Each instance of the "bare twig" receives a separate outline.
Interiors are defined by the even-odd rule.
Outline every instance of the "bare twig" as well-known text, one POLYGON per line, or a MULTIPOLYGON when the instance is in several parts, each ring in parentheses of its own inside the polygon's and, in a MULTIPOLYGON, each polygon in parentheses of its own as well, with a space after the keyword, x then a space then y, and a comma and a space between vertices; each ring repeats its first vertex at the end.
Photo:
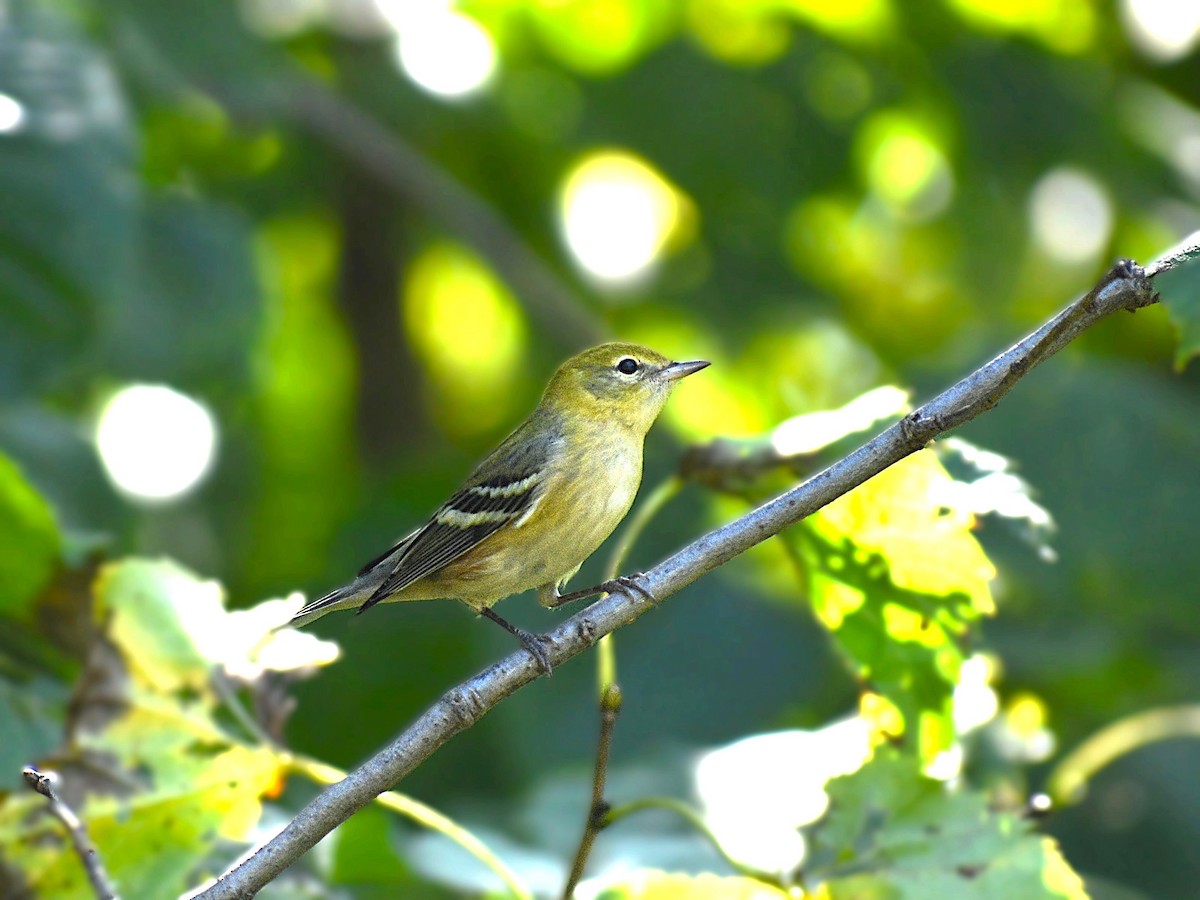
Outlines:
MULTIPOLYGON (((686 546, 649 571, 640 582, 658 601, 652 602, 635 591, 615 591, 560 624, 546 636, 543 645, 551 664, 560 665, 594 644, 599 638, 633 621, 698 578, 809 515, 933 440, 994 406, 1022 376, 1099 320, 1119 310, 1135 310, 1158 301, 1150 279, 1165 265, 1161 259, 1146 270, 1130 262, 1119 263, 1094 288, 1037 331, 839 461, 789 491, 686 546)), ((449 691, 378 754, 310 802, 282 831, 199 896, 205 900, 250 897, 353 813, 396 784, 456 734, 472 726, 509 695, 535 679, 543 671, 527 652, 521 649, 449 691)))
POLYGON ((596 838, 606 823, 605 818, 610 807, 604 796, 613 732, 621 708, 622 698, 620 687, 612 682, 604 689, 600 703, 600 727, 594 771, 592 797, 583 832, 563 894, 563 900, 570 900, 582 876, 596 838))
POLYGON ((55 787, 58 777, 54 772, 43 772, 32 766, 26 766, 22 773, 28 786, 48 800, 49 811, 61 822, 67 832, 73 847, 83 866, 96 897, 106 900, 115 900, 116 894, 97 852, 88 836, 84 825, 67 804, 62 801, 55 787))

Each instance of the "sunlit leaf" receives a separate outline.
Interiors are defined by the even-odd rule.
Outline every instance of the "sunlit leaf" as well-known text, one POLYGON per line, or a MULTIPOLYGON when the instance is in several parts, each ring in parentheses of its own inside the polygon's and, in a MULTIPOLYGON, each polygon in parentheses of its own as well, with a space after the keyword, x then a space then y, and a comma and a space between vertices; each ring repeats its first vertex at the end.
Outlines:
POLYGON ((820 511, 812 521, 818 534, 833 543, 849 538, 859 550, 880 555, 887 562, 891 579, 898 588, 942 597, 963 594, 972 610, 986 615, 994 610, 989 584, 996 572, 971 530, 975 522, 972 513, 942 506, 946 486, 952 480, 934 453, 922 451, 902 460, 820 511))
POLYGON ((858 772, 829 782, 830 810, 826 818, 809 832, 810 852, 804 881, 827 900, 864 900, 871 897, 892 900, 939 900, 943 898, 1008 898, 1087 900, 1082 881, 1063 859, 1054 841, 1034 833, 1031 824, 1013 813, 993 811, 985 795, 949 790, 944 784, 921 775, 918 761, 886 748, 858 772))
POLYGON ((139 683, 158 691, 172 691, 185 687, 203 691, 213 666, 221 666, 230 675, 254 679, 266 668, 280 671, 330 663, 337 657, 337 646, 307 634, 279 630, 305 602, 299 594, 283 600, 269 600, 249 610, 226 612, 223 592, 218 582, 201 579, 170 561, 130 560, 103 568, 96 585, 97 613, 102 620, 110 616, 109 633, 123 651, 139 683))
POLYGON ((854 716, 813 731, 792 730, 751 736, 704 753, 695 764, 695 791, 703 803, 705 820, 730 858, 761 871, 791 871, 803 859, 806 848, 798 829, 823 817, 829 803, 824 787, 831 778, 855 771, 872 756, 871 732, 865 720, 854 716))
POLYGON ((972 514, 942 506, 940 498, 952 481, 933 453, 923 452, 902 461, 820 511, 801 529, 787 535, 805 561, 810 599, 817 614, 850 661, 864 689, 862 712, 874 721, 879 732, 894 737, 906 734, 923 760, 930 762, 953 743, 953 693, 965 655, 972 622, 994 610, 989 583, 995 571, 971 531, 972 514))
MULTIPOLYGON (((201 579, 172 562, 133 559, 104 566, 94 584, 98 622, 108 640, 96 644, 73 696, 69 754, 50 757, 50 765, 61 770, 63 789, 87 800, 75 804, 121 894, 133 897, 173 897, 199 880, 202 866, 219 841, 243 841, 260 819, 262 798, 277 789, 286 765, 273 748, 228 726, 220 714, 225 695, 213 687, 217 670, 250 681, 269 669, 286 669, 328 662, 337 651, 333 644, 275 631, 304 603, 300 596, 266 602, 246 611, 226 613, 221 585, 201 579)), ((45 801, 23 793, 0 802, 0 855, 40 896, 88 897, 90 889, 79 864, 53 819, 31 813, 45 801)))

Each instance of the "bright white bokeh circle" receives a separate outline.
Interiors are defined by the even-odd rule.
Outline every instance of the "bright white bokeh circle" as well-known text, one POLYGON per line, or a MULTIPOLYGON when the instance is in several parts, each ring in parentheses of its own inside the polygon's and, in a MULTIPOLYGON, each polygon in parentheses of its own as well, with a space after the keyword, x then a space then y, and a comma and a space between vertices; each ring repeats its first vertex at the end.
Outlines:
POLYGON ((210 470, 215 459, 217 444, 217 428, 212 414, 199 402, 169 387, 153 385, 132 385, 117 391, 105 404, 96 423, 95 442, 106 473, 119 491, 135 500, 162 502, 178 498, 195 488, 210 470))
POLYGON ((0 134, 14 132, 18 130, 24 122, 26 117, 24 107, 13 97, 0 93, 0 134))
POLYGON ((1166 63, 1182 58, 1192 51, 1200 40, 1200 4, 1193 0, 1124 0, 1121 4, 1121 17, 1131 41, 1145 56, 1157 62, 1166 63))
POLYGON ((1038 181, 1030 194, 1029 211, 1031 229, 1038 244, 1050 257, 1065 263, 1084 263, 1092 260, 1104 250, 1110 238, 1114 223, 1113 207, 1107 193, 1097 180, 1085 172, 1067 167, 1061 167, 1049 172, 1038 181))
POLYGON ((397 58, 405 74, 422 89, 437 96, 449 99, 463 98, 479 92, 489 82, 496 68, 497 54, 495 45, 489 33, 474 19, 451 10, 441 9, 426 15, 412 16, 402 21, 397 40, 397 58))
POLYGON ((561 190, 559 215, 562 234, 569 251, 586 274, 600 282, 614 285, 635 283, 652 271, 680 219, 679 199, 671 185, 653 168, 633 155, 618 151, 596 153, 577 165, 568 175, 561 190))

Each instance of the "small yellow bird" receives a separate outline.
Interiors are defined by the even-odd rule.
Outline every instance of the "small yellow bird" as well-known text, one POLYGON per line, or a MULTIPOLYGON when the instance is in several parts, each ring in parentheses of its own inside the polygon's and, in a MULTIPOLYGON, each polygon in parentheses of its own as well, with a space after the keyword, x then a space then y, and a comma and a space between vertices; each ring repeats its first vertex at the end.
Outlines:
POLYGON ((352 582, 305 606, 290 622, 299 627, 335 610, 357 607, 360 613, 380 602, 456 598, 515 635, 548 673, 551 668, 537 637, 508 623, 490 608, 501 599, 535 587, 541 604, 548 608, 623 586, 645 591, 623 579, 564 595, 559 590, 620 523, 630 508, 641 482, 644 438, 662 409, 675 382, 710 365, 707 361, 673 362, 657 352, 635 344, 614 342, 589 349, 568 360, 556 371, 534 413, 476 467, 463 485, 424 525, 362 568, 352 582))

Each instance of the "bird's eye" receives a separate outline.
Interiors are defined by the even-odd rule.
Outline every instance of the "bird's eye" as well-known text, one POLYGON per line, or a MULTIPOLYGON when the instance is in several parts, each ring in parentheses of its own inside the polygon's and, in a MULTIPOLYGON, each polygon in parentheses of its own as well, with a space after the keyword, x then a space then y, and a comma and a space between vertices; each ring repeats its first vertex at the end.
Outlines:
POLYGON ((639 371, 641 367, 639 363, 633 358, 626 357, 620 360, 616 366, 617 371, 625 375, 632 375, 639 371))

